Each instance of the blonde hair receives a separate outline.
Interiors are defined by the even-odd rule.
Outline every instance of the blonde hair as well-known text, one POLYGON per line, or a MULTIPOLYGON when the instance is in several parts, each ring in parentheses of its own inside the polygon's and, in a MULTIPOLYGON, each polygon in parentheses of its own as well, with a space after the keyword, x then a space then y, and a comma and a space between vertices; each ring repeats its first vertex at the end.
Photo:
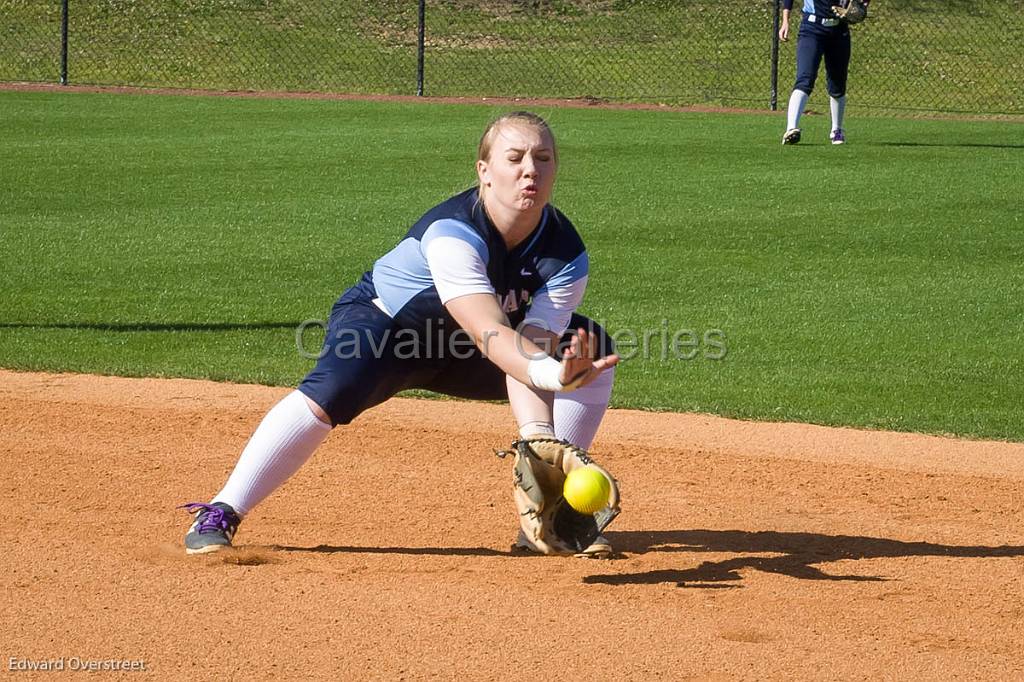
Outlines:
POLYGON ((486 161, 489 157, 493 143, 499 129, 505 125, 512 124, 535 128, 548 134, 552 140, 554 157, 557 163, 557 147, 553 133, 549 125, 541 116, 529 111, 516 111, 501 115, 489 124, 482 135, 478 148, 477 161, 486 161))
MULTIPOLYGON (((494 141, 500 129, 507 125, 518 125, 534 128, 541 132, 546 132, 552 141, 552 152, 556 164, 558 160, 557 145, 552 130, 544 118, 532 112, 526 111, 514 111, 502 115, 492 121, 485 130, 479 142, 477 161, 488 161, 494 141)), ((478 182, 478 194, 477 203, 478 205, 484 200, 484 187, 478 182)))

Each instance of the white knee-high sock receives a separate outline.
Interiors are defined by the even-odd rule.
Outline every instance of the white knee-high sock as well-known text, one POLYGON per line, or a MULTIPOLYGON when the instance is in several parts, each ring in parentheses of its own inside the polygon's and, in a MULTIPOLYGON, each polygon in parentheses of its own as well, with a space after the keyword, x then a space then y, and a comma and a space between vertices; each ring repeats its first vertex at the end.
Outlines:
POLYGON ((333 427, 319 420, 310 409, 303 394, 294 390, 270 410, 250 438, 225 486, 214 498, 212 502, 224 502, 232 506, 240 515, 244 515, 281 485, 301 467, 330 432, 333 427))
POLYGON ((843 121, 846 103, 846 96, 844 95, 837 98, 830 96, 830 106, 832 121, 832 132, 843 128, 843 121))
POLYGON ((570 442, 584 449, 588 449, 592 443, 608 405, 614 381, 614 367, 605 371, 593 382, 574 391, 555 394, 553 409, 554 428, 556 437, 570 442))
POLYGON ((810 94, 798 89, 794 89, 789 100, 787 116, 787 130, 799 127, 800 118, 804 110, 810 94))

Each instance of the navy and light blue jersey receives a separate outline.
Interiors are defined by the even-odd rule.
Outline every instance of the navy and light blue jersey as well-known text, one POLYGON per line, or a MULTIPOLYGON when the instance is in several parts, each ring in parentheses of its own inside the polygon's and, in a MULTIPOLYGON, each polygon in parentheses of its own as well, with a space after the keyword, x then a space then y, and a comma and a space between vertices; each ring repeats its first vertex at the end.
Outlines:
MULTIPOLYGON (((813 15, 825 18, 834 18, 835 14, 832 11, 831 6, 839 4, 839 0, 803 0, 802 9, 803 16, 813 15)), ((795 0, 783 0, 782 8, 791 10, 795 0)), ((868 5, 867 0, 863 4, 868 5)))
POLYGON ((443 319, 451 332, 459 328, 444 308, 444 303, 459 296, 476 293, 494 294, 513 328, 529 317, 530 323, 561 335, 582 298, 588 277, 589 261, 582 241, 571 222, 553 206, 545 206, 539 226, 520 244, 509 250, 485 212, 474 187, 432 208, 416 222, 397 246, 378 260, 356 288, 405 329, 426 330, 443 319))

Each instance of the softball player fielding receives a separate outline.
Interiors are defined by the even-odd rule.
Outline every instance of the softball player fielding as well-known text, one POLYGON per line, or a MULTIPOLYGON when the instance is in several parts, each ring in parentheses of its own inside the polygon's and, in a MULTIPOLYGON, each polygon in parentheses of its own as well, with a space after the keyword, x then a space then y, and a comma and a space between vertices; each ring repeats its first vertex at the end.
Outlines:
MULTIPOLYGON (((513 112, 490 123, 480 140, 476 165, 478 185, 435 206, 416 222, 397 246, 382 257, 333 305, 321 358, 297 388, 269 411, 249 440, 226 483, 210 502, 182 505, 196 515, 184 541, 187 554, 207 553, 229 547, 243 517, 295 473, 336 426, 347 424, 360 413, 405 389, 420 388, 469 399, 508 399, 523 437, 556 437, 586 450, 593 440, 609 401, 617 356, 604 330, 575 311, 584 296, 589 266, 587 251, 570 220, 549 203, 557 170, 557 149, 550 127, 540 116, 527 112, 513 112)), ((612 552, 606 540, 600 536, 582 553, 603 556, 612 552)), ((517 545, 546 553, 521 532, 517 545)))
MULTIPOLYGON (((832 8, 839 0, 804 0, 797 44, 797 72, 795 85, 788 103, 787 126, 781 142, 785 145, 797 144, 801 138, 800 117, 813 90, 821 62, 824 57, 832 123, 829 138, 833 145, 845 144, 846 136, 843 124, 846 102, 846 89, 851 50, 850 26, 835 14, 832 8)), ((783 0, 782 20, 778 35, 781 41, 788 41, 790 14, 794 0, 783 0)), ((864 5, 868 6, 869 0, 862 0, 864 5)))

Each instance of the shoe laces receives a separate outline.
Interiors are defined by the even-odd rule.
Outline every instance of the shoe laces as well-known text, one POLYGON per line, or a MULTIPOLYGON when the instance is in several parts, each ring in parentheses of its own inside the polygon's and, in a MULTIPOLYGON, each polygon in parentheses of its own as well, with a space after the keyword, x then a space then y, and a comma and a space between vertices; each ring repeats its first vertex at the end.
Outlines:
POLYGON ((214 505, 196 502, 191 502, 177 507, 186 509, 190 514, 199 511, 197 518, 198 524, 194 530, 200 534, 217 531, 222 531, 233 534, 240 522, 238 515, 230 510, 214 505))

